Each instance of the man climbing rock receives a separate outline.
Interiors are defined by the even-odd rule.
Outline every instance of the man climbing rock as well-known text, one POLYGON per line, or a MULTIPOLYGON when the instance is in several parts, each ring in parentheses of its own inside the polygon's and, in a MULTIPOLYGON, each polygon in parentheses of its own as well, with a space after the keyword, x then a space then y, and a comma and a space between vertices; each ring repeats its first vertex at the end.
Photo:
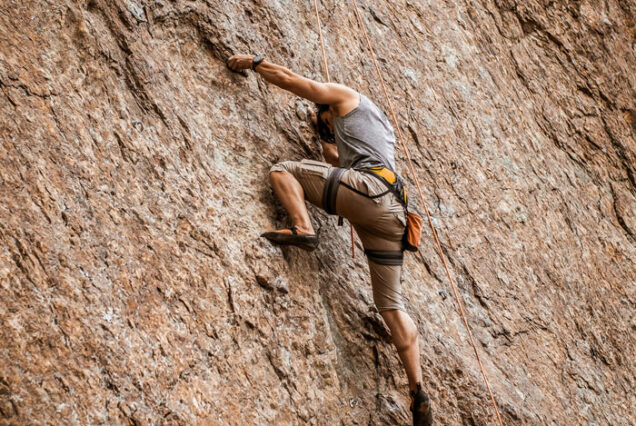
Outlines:
POLYGON ((393 128, 382 111, 367 97, 344 85, 318 82, 299 76, 288 69, 265 60, 262 56, 236 55, 228 59, 227 65, 233 72, 251 68, 269 82, 317 104, 316 124, 326 163, 312 160, 287 161, 276 164, 270 170, 269 177, 272 188, 291 218, 291 228, 267 232, 261 235, 276 244, 294 245, 307 250, 314 250, 320 241, 314 231, 305 203, 305 199, 332 214, 349 219, 363 245, 368 259, 375 305, 392 333, 393 341, 408 377, 414 425, 432 425, 431 405, 428 396, 421 388, 422 375, 419 360, 418 332, 412 320, 405 310, 401 293, 400 279, 403 257, 403 239, 406 224, 405 207, 406 203, 400 177, 395 174, 395 138, 393 128))

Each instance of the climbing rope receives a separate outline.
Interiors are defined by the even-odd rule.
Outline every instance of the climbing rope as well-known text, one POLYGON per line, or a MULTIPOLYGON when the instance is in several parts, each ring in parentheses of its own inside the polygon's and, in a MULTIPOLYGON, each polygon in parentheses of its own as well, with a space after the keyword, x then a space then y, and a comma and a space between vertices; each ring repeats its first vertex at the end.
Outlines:
MULTIPOLYGON (((406 145, 394 110, 386 89, 385 83, 377 63, 374 51, 366 31, 366 28, 362 20, 356 0, 352 0, 357 19, 365 39, 377 74, 392 117, 397 135, 408 161, 409 170, 412 178, 416 185, 421 202, 422 207, 425 212, 437 250, 439 256, 442 261, 447 277, 450 283, 457 306, 479 365, 482 376, 490 397, 496 416, 499 425, 504 426, 492 391, 490 386, 470 328, 464 310, 463 305, 459 297, 456 285, 451 275, 434 226, 432 220, 425 202, 424 196, 411 159, 410 153, 406 145)), ((319 30, 322 49, 323 60, 328 80, 327 61, 322 38, 322 34, 318 12, 317 0, 314 0, 315 11, 319 30)))
POLYGON ((416 184, 420 198, 421 204, 424 210, 440 257, 443 263, 446 274, 451 285, 452 289, 461 317, 463 321, 477 360, 487 389, 491 399, 499 425, 503 426, 499 411, 482 363, 467 320, 464 312, 463 305, 458 295, 456 285, 451 275, 429 212, 426 206, 422 190, 413 165, 408 148, 407 148, 399 126, 398 120, 392 105, 381 73, 378 66, 375 55, 359 11, 356 0, 352 0, 358 22, 363 33, 375 68, 391 113, 397 134, 407 158, 411 176, 416 184))
MULTIPOLYGON (((316 17, 321 48, 323 60, 324 71, 328 82, 330 82, 330 78, 325 50, 322 33, 320 17, 319 16, 317 0, 314 0, 314 4, 315 12, 316 17)), ((351 242, 352 258, 355 258, 355 237, 352 224, 350 222, 350 236, 351 242)))
POLYGON ((321 48, 323 60, 324 71, 328 82, 330 82, 330 78, 325 50, 321 26, 321 23, 318 10, 318 5, 317 0, 314 0, 314 5, 317 23, 318 27, 318 31, 321 48))

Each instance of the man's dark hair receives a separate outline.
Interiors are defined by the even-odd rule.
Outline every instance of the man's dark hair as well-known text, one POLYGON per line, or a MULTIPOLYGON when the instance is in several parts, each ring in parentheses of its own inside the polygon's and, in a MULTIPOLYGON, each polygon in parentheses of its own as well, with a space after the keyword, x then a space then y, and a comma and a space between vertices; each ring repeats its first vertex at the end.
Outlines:
POLYGON ((335 136, 328 126, 326 122, 322 120, 321 114, 329 109, 329 105, 325 104, 316 104, 317 109, 316 112, 316 125, 318 133, 320 138, 326 142, 331 143, 335 143, 335 136))

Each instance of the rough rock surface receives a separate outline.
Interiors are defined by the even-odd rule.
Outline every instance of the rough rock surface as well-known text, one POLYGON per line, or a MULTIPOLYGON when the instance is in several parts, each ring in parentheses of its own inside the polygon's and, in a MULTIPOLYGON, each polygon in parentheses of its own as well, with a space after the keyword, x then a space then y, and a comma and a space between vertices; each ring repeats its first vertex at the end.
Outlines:
MULTIPOLYGON (((312 253, 274 247, 257 237, 263 229, 288 223, 267 184, 267 169, 278 160, 322 157, 307 121, 308 104, 250 74, 229 74, 223 60, 232 53, 258 52, 309 77, 321 79, 319 47, 312 1, 128 0, 2 0, 0 10, 0 423, 15 424, 408 424, 406 381, 384 325, 373 307, 365 259, 349 255, 349 232, 317 209, 310 210, 323 237, 320 249, 312 253)), ((506 424, 633 424, 635 401, 636 201, 636 0, 591 0, 359 0, 384 73, 435 222, 506 424)), ((494 424, 493 412, 429 233, 425 230, 421 256, 408 255, 403 282, 409 308, 420 329, 422 367, 440 424, 494 424)), ((323 0, 320 6, 332 79, 359 89, 386 107, 349 1, 323 0)), ((403 151, 397 157, 405 171, 403 151)))

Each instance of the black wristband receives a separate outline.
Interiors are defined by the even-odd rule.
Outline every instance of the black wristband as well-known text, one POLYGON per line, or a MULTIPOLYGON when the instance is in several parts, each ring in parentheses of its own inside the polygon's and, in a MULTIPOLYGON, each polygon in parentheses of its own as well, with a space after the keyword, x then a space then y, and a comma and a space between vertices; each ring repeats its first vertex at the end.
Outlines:
POLYGON ((264 57, 260 55, 257 55, 253 57, 252 64, 252 70, 255 71, 257 66, 261 64, 264 60, 264 57))

